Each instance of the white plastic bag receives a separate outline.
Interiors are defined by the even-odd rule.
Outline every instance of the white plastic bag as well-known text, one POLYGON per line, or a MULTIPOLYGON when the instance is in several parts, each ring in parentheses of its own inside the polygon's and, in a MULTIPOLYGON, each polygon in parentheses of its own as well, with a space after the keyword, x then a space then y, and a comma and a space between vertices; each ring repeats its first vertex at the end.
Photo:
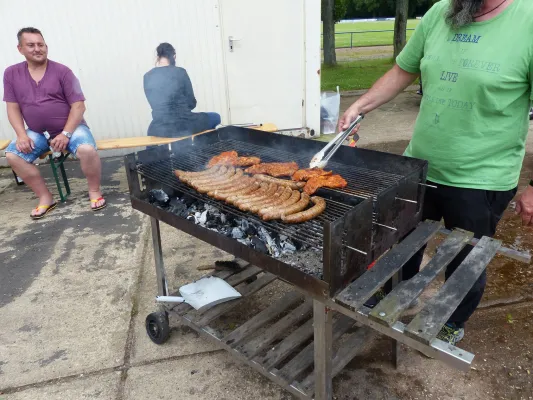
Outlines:
POLYGON ((320 114, 321 126, 321 134, 327 135, 335 133, 339 117, 340 103, 340 95, 339 88, 337 85, 337 92, 321 92, 321 110, 320 114))

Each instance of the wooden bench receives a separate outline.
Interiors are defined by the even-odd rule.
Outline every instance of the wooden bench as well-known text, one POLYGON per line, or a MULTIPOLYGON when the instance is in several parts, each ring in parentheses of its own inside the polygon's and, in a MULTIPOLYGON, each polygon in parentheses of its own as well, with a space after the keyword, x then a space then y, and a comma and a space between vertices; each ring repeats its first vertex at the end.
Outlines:
MULTIPOLYGON (((206 133, 213 130, 207 130, 190 136, 175 138, 169 138, 150 136, 135 137, 111 139, 106 139, 96 140, 97 147, 99 151, 124 149, 151 146, 163 145, 168 144, 206 133)), ((48 157, 61 201, 64 203, 71 192, 68 180, 64 166, 64 161, 69 157, 70 153, 66 152, 62 153, 59 157, 54 158, 52 152, 48 152, 40 156, 40 160, 48 157), (64 194, 59 175, 60 172, 65 190, 64 194)), ((251 126, 247 128, 270 132, 278 131, 276 125, 269 123, 259 125, 251 126)), ((0 140, 0 150, 4 150, 12 140, 0 140)), ((15 175, 17 184, 21 184, 20 179, 15 175)))

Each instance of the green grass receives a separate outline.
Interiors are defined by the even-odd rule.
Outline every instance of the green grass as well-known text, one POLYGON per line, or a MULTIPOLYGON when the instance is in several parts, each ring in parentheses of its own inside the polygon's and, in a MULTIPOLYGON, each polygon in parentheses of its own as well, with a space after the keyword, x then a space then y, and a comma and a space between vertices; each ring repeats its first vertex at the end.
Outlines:
MULTIPOLYGON (((335 25, 335 29, 336 33, 345 32, 357 32, 383 30, 389 30, 389 32, 369 32, 353 34, 353 42, 351 42, 351 34, 336 34, 336 48, 346 47, 350 47, 351 43, 354 47, 387 45, 392 45, 393 41, 393 37, 394 21, 377 21, 374 22, 339 23, 335 25)), ((413 29, 418 25, 419 20, 414 19, 408 21, 407 28, 409 29, 413 29)), ((408 30, 407 33, 407 39, 409 39, 413 32, 408 30)))
POLYGON ((363 60, 341 63, 334 67, 323 66, 321 72, 321 87, 322 91, 335 91, 338 85, 341 91, 349 90, 366 89, 371 87, 373 83, 392 67, 393 63, 393 58, 380 58, 382 59, 363 60))

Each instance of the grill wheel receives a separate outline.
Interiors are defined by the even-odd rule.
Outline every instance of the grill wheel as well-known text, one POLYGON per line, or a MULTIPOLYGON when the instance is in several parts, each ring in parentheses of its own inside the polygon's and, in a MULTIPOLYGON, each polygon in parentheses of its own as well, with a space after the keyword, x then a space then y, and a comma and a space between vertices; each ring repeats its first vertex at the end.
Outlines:
POLYGON ((145 325, 147 333, 150 339, 156 344, 160 345, 166 342, 170 335, 170 329, 168 317, 167 313, 163 312, 155 312, 150 314, 146 318, 145 325))

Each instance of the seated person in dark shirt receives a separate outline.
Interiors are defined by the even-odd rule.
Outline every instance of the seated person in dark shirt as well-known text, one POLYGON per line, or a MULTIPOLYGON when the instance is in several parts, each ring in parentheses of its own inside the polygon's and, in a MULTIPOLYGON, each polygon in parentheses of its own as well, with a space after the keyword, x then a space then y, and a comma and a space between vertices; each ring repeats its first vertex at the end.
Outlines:
POLYGON ((148 129, 148 136, 171 137, 178 137, 187 136, 210 129, 214 129, 221 121, 220 115, 214 112, 200 113, 191 112, 197 105, 190 79, 185 69, 175 66, 176 52, 172 45, 168 43, 161 43, 157 48, 157 66, 144 75, 144 89, 146 97, 152 109, 152 121, 148 129))

